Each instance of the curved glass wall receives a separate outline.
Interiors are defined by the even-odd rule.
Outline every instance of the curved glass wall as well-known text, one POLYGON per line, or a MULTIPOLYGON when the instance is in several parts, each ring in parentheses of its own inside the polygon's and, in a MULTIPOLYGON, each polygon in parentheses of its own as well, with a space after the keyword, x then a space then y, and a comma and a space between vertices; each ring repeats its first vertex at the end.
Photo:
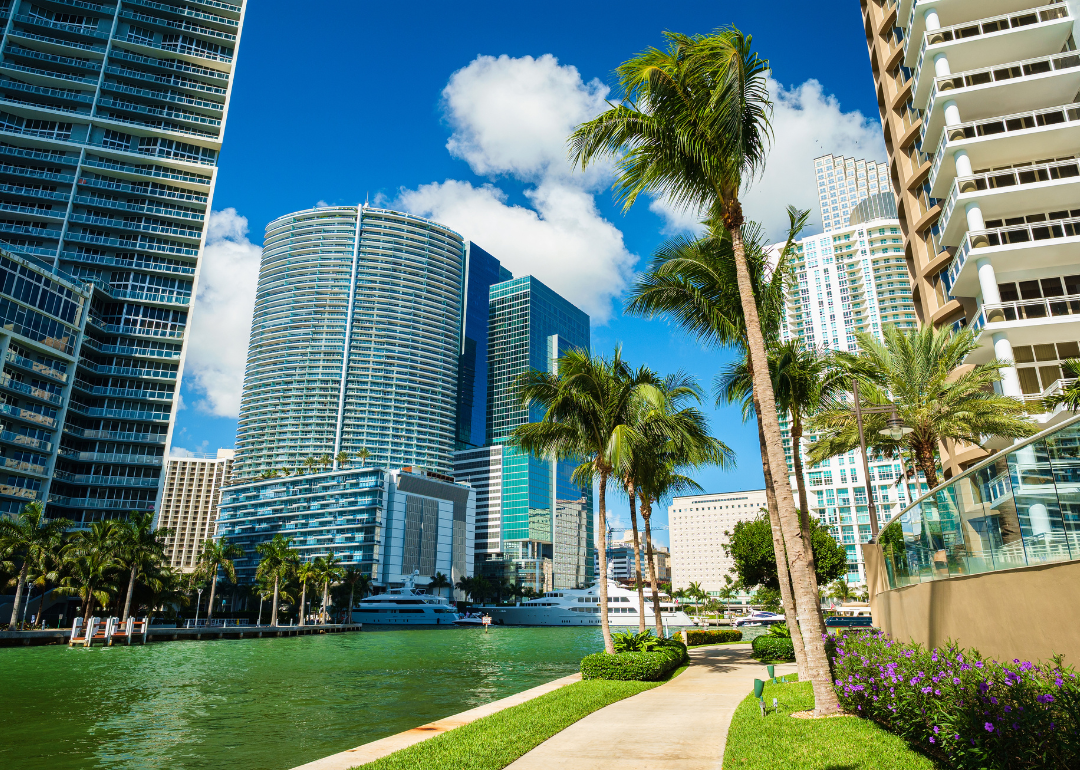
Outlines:
POLYGON ((237 437, 236 477, 250 477, 268 469, 299 469, 309 457, 368 451, 370 464, 386 467, 419 466, 450 473, 456 432, 456 397, 462 328, 465 244, 460 235, 434 222, 399 212, 361 207, 327 207, 303 211, 277 219, 267 226, 253 321, 237 437))
POLYGON ((934 490, 894 517, 880 535, 890 588, 965 575, 1080 559, 1080 415, 987 460, 934 490))

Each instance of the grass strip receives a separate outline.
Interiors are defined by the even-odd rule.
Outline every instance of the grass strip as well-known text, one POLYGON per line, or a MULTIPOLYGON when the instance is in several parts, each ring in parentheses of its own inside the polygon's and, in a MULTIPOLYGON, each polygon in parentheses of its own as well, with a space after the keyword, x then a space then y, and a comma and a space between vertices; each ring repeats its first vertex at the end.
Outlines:
MULTIPOLYGON (((623 699, 663 684, 658 682, 590 680, 573 683, 529 701, 506 709, 361 766, 366 770, 500 770, 546 740, 592 712, 623 699)), ((684 665, 672 674, 672 679, 686 669, 684 665)))
POLYGON ((763 718, 757 701, 751 692, 735 711, 729 730, 723 764, 724 770, 839 770, 935 770, 939 767, 929 758, 913 750, 901 739, 868 720, 851 716, 822 719, 793 719, 790 713, 813 709, 812 683, 804 682, 775 685, 766 681, 764 699, 771 713, 763 718), (771 712, 773 697, 778 699, 778 713, 771 712))

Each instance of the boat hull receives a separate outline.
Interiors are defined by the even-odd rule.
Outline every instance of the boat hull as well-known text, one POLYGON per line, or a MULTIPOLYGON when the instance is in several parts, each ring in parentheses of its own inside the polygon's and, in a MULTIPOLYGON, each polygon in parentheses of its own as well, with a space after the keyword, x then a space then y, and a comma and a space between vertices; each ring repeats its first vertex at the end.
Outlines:
POLYGON ((365 627, 374 626, 400 627, 405 626, 441 626, 450 627, 454 626, 457 619, 456 614, 427 612, 419 613, 402 613, 396 610, 381 609, 364 609, 354 610, 352 614, 353 623, 362 623, 365 627))
MULTIPOLYGON (((492 617, 493 625, 520 626, 553 626, 563 627, 586 626, 600 626, 600 613, 585 613, 557 607, 530 607, 522 604, 521 606, 505 606, 483 607, 484 611, 492 617)), ((639 616, 635 614, 611 613, 609 617, 610 626, 614 628, 628 628, 637 629, 639 625, 639 616)), ((662 614, 662 623, 667 628, 693 628, 693 623, 684 612, 662 614)), ((645 619, 646 628, 653 628, 655 623, 653 614, 646 614, 645 619)))

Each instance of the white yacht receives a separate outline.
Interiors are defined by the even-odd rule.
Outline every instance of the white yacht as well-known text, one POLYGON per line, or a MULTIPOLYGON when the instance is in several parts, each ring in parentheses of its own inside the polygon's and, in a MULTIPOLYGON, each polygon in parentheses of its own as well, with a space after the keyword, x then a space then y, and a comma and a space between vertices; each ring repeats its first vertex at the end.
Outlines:
POLYGON ((752 611, 749 615, 739 618, 733 618, 731 624, 733 628, 748 627, 768 626, 785 622, 785 616, 778 614, 765 611, 752 611))
POLYGON ((447 598, 416 591, 412 575, 406 580, 404 588, 390 590, 384 593, 367 597, 361 600, 352 610, 352 621, 367 626, 433 626, 442 625, 453 626, 459 617, 447 598))
MULTIPOLYGON (((480 609, 492 617, 493 625, 538 626, 600 626, 599 585, 595 584, 587 589, 571 589, 550 592, 541 597, 511 606, 484 605, 480 609)), ((613 628, 636 630, 639 626, 638 592, 621 587, 612 581, 608 583, 609 622, 613 628)), ((661 594, 661 619, 665 628, 675 629, 692 627, 692 621, 670 597, 661 594)), ((646 589, 645 628, 655 628, 650 591, 646 589)))

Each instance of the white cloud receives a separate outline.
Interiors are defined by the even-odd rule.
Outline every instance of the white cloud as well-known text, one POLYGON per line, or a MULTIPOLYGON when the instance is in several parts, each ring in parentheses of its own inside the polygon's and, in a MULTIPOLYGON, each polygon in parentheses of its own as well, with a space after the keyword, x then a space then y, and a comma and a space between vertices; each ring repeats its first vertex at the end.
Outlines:
POLYGON ((215 416, 236 418, 238 414, 262 248, 248 240, 248 220, 231 208, 211 213, 192 322, 185 369, 185 377, 199 397, 194 407, 215 416))
POLYGON ((193 457, 197 455, 203 455, 209 453, 209 441, 205 440, 191 450, 176 446, 171 446, 168 454, 172 457, 184 458, 182 457, 193 457))
POLYGON ((490 183, 479 186, 453 179, 401 191, 395 205, 446 224, 495 255, 516 276, 532 274, 602 323, 612 316, 612 300, 623 292, 637 258, 626 249, 620 230, 600 215, 594 196, 610 184, 610 165, 600 165, 584 173, 574 171, 567 160, 567 138, 577 125, 606 109, 607 87, 598 81, 584 82, 576 68, 560 64, 554 56, 512 58, 481 56, 452 75, 443 93, 444 112, 453 132, 446 146, 451 154, 466 161, 476 174, 489 177, 509 176, 530 186, 524 192, 529 205, 509 205, 506 193, 490 183))
MULTIPOLYGON (((770 77, 767 84, 775 107, 772 122, 774 134, 765 170, 744 194, 743 203, 748 217, 763 224, 774 241, 782 239, 787 229, 786 206, 791 205, 812 211, 810 222, 820 231, 821 220, 817 197, 814 159, 825 154, 843 155, 882 161, 887 159, 880 123, 856 111, 844 112, 838 100, 825 92, 818 81, 810 80, 789 89, 770 77)), ((674 210, 667 201, 654 201, 650 208, 665 218, 666 231, 691 230, 698 220, 694 214, 674 210)))

